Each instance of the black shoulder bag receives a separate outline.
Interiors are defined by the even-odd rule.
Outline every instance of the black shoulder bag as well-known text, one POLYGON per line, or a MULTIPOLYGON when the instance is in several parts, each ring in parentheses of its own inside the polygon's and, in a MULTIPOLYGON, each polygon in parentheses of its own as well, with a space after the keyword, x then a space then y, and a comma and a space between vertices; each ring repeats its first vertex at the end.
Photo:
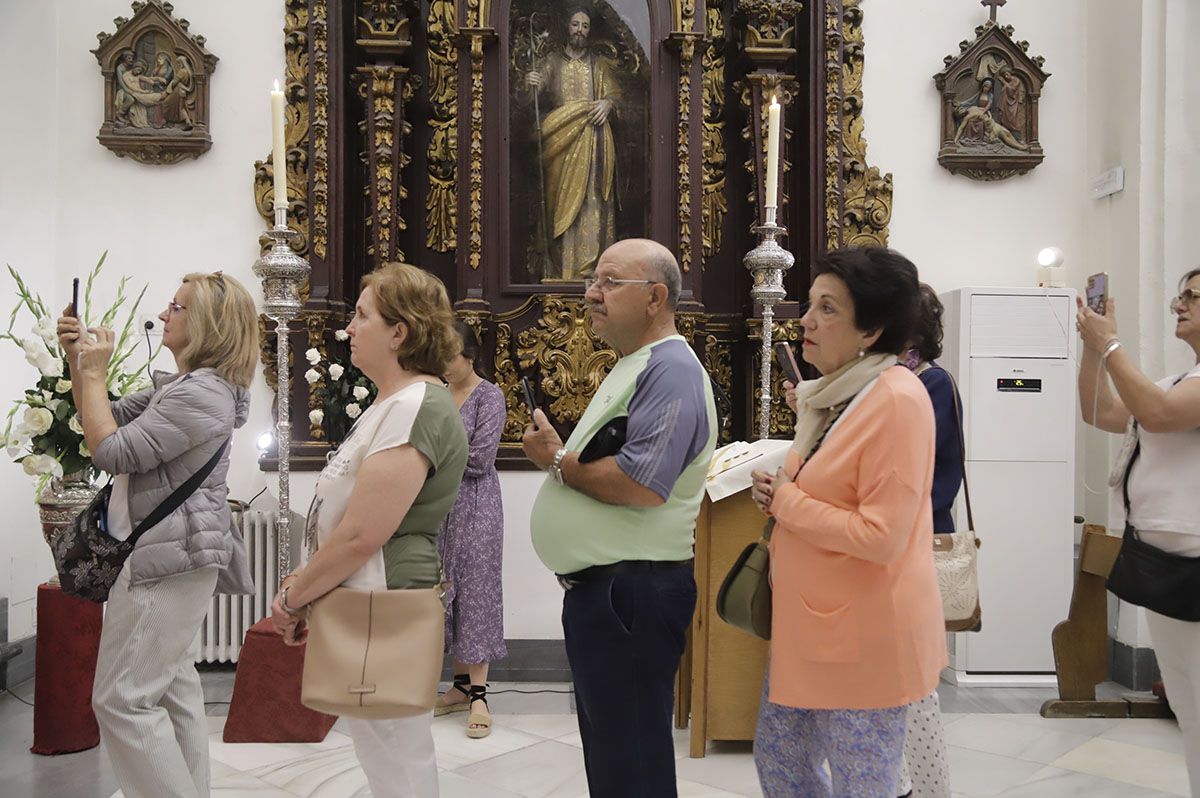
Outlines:
MULTIPOLYGON (((1137 531, 1129 521, 1130 508, 1129 483, 1131 471, 1140 454, 1141 445, 1139 439, 1125 472, 1123 483, 1123 497, 1126 514, 1126 521, 1121 548, 1106 582, 1107 589, 1126 602, 1143 607, 1164 616, 1183 621, 1194 622, 1200 621, 1200 557, 1188 557, 1167 552, 1150 544, 1139 538, 1137 531)), ((1134 430, 1137 435, 1137 424, 1135 419, 1134 430)))
POLYGON ((229 443, 227 438, 210 459, 193 475, 138 524, 126 540, 120 541, 107 534, 107 509, 112 489, 111 482, 103 487, 65 530, 55 537, 51 545, 62 590, 67 594, 98 603, 106 602, 110 590, 141 535, 170 515, 190 497, 213 471, 229 443))

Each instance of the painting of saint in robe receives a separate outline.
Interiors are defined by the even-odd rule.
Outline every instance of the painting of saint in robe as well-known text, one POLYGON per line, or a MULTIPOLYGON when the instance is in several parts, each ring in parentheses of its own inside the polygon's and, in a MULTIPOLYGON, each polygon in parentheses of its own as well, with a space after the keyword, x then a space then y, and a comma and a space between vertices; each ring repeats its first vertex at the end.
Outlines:
MULTIPOLYGON (((525 19, 545 20, 546 33, 524 42, 517 67, 517 88, 533 129, 513 130, 514 141, 526 142, 530 201, 534 208, 530 252, 539 254, 544 262, 530 265, 531 276, 548 282, 579 281, 591 274, 601 253, 621 235, 628 235, 618 216, 639 203, 628 203, 631 183, 629 152, 638 150, 637 138, 644 135, 644 99, 627 96, 633 75, 613 42, 597 36, 601 12, 589 7, 569 7, 547 4, 547 12, 535 12, 525 19)), ((610 35, 617 15, 609 7, 610 20, 604 23, 610 35)))

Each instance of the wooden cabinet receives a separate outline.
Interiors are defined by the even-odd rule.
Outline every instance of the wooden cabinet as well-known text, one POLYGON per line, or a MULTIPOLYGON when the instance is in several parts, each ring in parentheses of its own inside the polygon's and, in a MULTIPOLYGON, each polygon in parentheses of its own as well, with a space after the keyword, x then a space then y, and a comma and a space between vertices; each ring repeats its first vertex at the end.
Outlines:
POLYGON ((698 598, 690 633, 688 650, 682 661, 677 687, 677 726, 691 722, 691 757, 703 757, 709 740, 753 740, 769 644, 726 624, 716 615, 716 596, 723 580, 744 547, 760 537, 766 519, 751 500, 749 489, 714 503, 705 498, 697 521, 695 563, 698 598))

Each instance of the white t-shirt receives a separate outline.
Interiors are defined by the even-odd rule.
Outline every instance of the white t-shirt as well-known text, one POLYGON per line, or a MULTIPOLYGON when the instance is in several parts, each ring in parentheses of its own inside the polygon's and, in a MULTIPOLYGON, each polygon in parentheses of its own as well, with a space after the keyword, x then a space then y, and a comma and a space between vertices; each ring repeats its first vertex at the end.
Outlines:
POLYGON ((466 437, 458 411, 446 387, 419 380, 371 406, 362 415, 319 476, 306 524, 306 540, 326 541, 346 514, 363 461, 375 453, 410 444, 428 459, 433 468, 390 542, 372 555, 362 567, 341 584, 345 587, 361 590, 381 590, 397 586, 389 584, 389 576, 419 579, 426 570, 429 583, 436 584, 439 567, 435 536, 454 501, 467 457, 466 437))
MULTIPOLYGON (((1153 433, 1139 427, 1138 432, 1141 450, 1130 474, 1129 484, 1130 502, 1130 521, 1139 532, 1170 533, 1189 536, 1188 540, 1177 542, 1192 550, 1200 542, 1189 538, 1200 535, 1200 429, 1165 433, 1153 433)), ((1168 390, 1180 379, 1200 378, 1200 364, 1190 371, 1158 382, 1158 387, 1168 390)), ((1166 536, 1152 534, 1146 537, 1147 541, 1177 553, 1185 553, 1166 536)))

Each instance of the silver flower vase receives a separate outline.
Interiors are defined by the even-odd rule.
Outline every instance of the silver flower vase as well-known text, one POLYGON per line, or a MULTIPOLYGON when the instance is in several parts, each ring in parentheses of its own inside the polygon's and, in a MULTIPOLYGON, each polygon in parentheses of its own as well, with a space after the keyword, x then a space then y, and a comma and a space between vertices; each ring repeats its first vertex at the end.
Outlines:
MULTIPOLYGON (((75 518, 91 501, 97 492, 97 488, 93 486, 92 471, 89 467, 79 471, 67 474, 60 478, 53 478, 38 497, 39 513, 44 537, 48 545, 52 545, 54 539, 60 532, 71 524, 75 518)), ((55 574, 50 580, 50 584, 58 584, 58 578, 55 574)))

